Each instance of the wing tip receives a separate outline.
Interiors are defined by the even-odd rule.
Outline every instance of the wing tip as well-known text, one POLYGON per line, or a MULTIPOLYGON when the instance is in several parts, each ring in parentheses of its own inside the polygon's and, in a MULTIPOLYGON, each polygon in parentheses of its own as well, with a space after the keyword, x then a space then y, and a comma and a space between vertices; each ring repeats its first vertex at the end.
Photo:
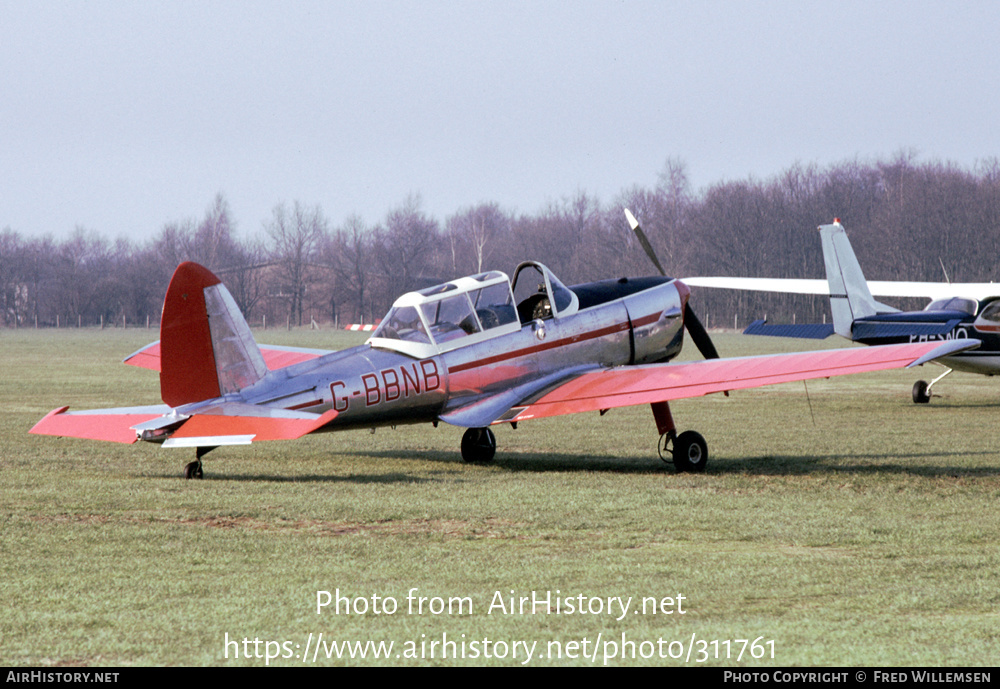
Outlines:
POLYGON ((70 406, 62 406, 49 412, 32 427, 28 432, 32 434, 49 435, 45 430, 45 427, 52 418, 67 412, 70 406))
POLYGON ((947 340, 928 352, 906 365, 906 368, 912 368, 937 359, 943 357, 952 355, 978 348, 982 345, 982 341, 970 338, 962 338, 964 339, 947 340))

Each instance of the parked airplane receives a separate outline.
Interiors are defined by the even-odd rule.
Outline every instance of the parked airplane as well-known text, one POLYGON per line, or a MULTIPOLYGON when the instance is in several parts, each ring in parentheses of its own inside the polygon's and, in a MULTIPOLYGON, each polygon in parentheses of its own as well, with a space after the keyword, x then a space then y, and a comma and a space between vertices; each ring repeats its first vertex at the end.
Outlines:
MULTIPOLYGON (((565 287, 546 266, 530 260, 516 267, 513 280, 498 270, 478 274, 400 296, 365 345, 338 352, 258 346, 230 293, 216 276, 200 265, 185 262, 176 269, 165 296, 159 341, 128 357, 128 363, 159 370, 162 406, 71 411, 66 406, 50 412, 32 429, 33 433, 131 443, 140 440, 196 449, 195 460, 185 467, 185 477, 203 477, 202 457, 214 447, 301 437, 311 433, 402 424, 446 422, 466 429, 461 441, 461 456, 467 462, 490 462, 497 445, 491 426, 563 414, 650 403, 660 438, 660 457, 668 450, 678 471, 703 471, 708 460, 707 444, 697 431, 677 433, 669 406, 672 400, 784 382, 916 365, 978 344, 968 340, 720 359, 689 304, 689 287, 669 277, 624 278, 565 287), (707 361, 666 364, 681 351, 684 327, 707 361)), ((632 226, 648 246, 630 213, 632 226)))
POLYGON ((969 338, 979 340, 982 346, 936 360, 946 370, 929 383, 920 379, 913 385, 912 396, 914 403, 929 403, 932 386, 954 370, 958 370, 992 376, 1000 372, 1000 285, 988 283, 867 282, 843 226, 835 219, 834 224, 819 226, 827 276, 827 280, 710 277, 685 279, 685 284, 697 286, 807 294, 825 294, 830 296, 833 323, 780 325, 754 321, 744 332, 748 334, 822 339, 835 333, 853 341, 870 345, 969 338), (928 297, 933 300, 922 311, 904 312, 876 301, 874 296, 913 297, 928 297))

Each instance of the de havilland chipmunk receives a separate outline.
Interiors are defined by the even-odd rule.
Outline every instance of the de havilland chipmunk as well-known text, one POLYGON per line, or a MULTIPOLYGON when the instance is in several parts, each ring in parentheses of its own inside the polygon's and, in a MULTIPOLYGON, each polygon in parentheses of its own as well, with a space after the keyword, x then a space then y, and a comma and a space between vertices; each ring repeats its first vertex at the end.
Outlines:
POLYGON ((669 451, 677 471, 703 471, 709 458, 705 439, 693 430, 677 434, 669 404, 673 400, 778 383, 911 366, 976 346, 976 341, 958 340, 721 359, 689 304, 690 289, 683 282, 666 276, 633 216, 626 211, 629 221, 662 276, 613 279, 567 287, 545 266, 532 260, 518 265, 511 280, 501 271, 485 272, 400 296, 365 344, 336 352, 258 346, 229 291, 215 275, 200 265, 184 262, 175 271, 165 296, 159 340, 131 356, 126 362, 159 371, 162 405, 78 411, 52 410, 30 432, 130 443, 142 440, 173 447, 195 448, 195 460, 185 467, 185 477, 203 477, 202 456, 215 447, 271 440, 292 440, 312 433, 407 424, 442 422, 467 429, 461 439, 461 457, 468 462, 491 462, 497 449, 493 426, 564 414, 649 404, 660 438, 660 456, 669 451), (685 328, 706 361, 670 363, 681 351, 685 328))
POLYGON ((833 324, 768 324, 761 320, 755 321, 745 330, 744 334, 816 339, 822 339, 835 334, 869 346, 909 342, 972 339, 979 341, 979 346, 933 361, 946 370, 930 382, 919 380, 913 384, 912 398, 915 403, 929 403, 933 385, 955 370, 991 376, 1000 374, 1000 285, 992 283, 955 283, 866 281, 845 230, 838 218, 832 224, 819 226, 827 280, 806 279, 703 277, 685 278, 685 283, 693 286, 806 294, 829 295, 833 324), (922 311, 903 312, 875 300, 875 297, 925 297, 931 300, 922 311))

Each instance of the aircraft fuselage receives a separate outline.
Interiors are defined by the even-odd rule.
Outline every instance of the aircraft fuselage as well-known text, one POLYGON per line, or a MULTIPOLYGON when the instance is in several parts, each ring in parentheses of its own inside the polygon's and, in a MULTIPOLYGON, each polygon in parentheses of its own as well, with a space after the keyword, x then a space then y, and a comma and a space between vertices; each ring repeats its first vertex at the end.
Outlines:
MULTIPOLYGON (((448 411, 551 376, 553 385, 580 367, 607 367, 669 360, 681 352, 683 303, 688 291, 667 279, 647 279, 643 289, 587 307, 568 317, 539 319, 522 324, 519 330, 429 357, 418 358, 366 344, 274 371, 258 384, 239 393, 246 402, 315 413, 335 410, 338 416, 323 429, 332 430, 433 422, 448 411)), ((592 294, 616 295, 612 286, 616 280, 571 288, 592 294)))
POLYGON ((959 371, 987 375, 1000 375, 1000 333, 976 325, 977 318, 969 313, 958 311, 920 311, 885 314, 855 320, 853 324, 853 340, 866 345, 874 345, 957 340, 966 338, 981 340, 981 348, 939 359, 940 363, 959 371), (927 332, 920 332, 922 326, 926 326, 927 332))

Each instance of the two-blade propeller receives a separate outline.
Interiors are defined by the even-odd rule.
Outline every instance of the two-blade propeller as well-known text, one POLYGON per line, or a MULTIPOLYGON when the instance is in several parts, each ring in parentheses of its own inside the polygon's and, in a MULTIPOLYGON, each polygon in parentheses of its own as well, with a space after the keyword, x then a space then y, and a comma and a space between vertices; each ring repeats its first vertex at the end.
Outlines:
MULTIPOLYGON (((685 302, 683 318, 684 324, 694 343, 705 359, 718 359, 719 355, 707 332, 691 307, 689 302, 685 302)), ((635 217, 628 209, 624 209, 626 217, 633 231, 636 235, 643 249, 662 276, 667 277, 666 273, 663 268, 645 234, 635 217)))

